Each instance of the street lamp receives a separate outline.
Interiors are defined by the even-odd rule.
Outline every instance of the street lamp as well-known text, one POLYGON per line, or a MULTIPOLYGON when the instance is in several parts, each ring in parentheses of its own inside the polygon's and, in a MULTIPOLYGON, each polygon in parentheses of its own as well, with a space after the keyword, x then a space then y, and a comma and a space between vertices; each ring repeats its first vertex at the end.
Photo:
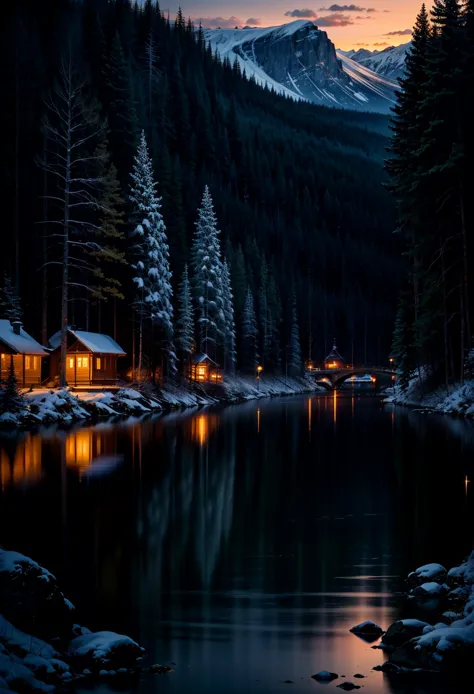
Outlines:
POLYGON ((257 377, 256 375, 257 383, 257 389, 259 389, 260 377, 261 372, 263 371, 263 367, 260 365, 258 365, 256 370, 257 372, 257 377))

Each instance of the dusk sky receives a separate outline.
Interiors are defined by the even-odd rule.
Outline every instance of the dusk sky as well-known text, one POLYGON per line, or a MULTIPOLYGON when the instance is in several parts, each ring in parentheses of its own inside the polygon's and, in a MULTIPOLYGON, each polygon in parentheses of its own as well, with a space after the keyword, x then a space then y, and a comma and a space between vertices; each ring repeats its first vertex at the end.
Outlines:
MULTIPOLYGON (((190 16, 195 21, 201 19, 204 26, 211 27, 234 27, 248 24, 256 26, 269 26, 278 25, 300 18, 310 19, 327 32, 336 47, 344 49, 365 47, 381 49, 390 45, 398 45, 409 41, 411 31, 416 15, 420 8, 422 0, 365 0, 333 3, 321 1, 305 3, 299 3, 295 0, 204 0, 181 0, 182 10, 186 17, 190 16)), ((180 2, 168 4, 172 17, 175 13, 180 2)), ((166 2, 161 2, 162 9, 166 8, 166 2)), ((432 4, 427 0, 427 5, 432 4)))

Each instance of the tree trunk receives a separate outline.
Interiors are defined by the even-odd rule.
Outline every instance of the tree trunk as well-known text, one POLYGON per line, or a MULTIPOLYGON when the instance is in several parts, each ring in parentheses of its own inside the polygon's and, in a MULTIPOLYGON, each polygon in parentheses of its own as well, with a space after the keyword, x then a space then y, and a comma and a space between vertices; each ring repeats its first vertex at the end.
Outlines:
POLYGON ((19 178, 19 144, 20 140, 19 135, 19 113, 20 109, 19 100, 20 85, 19 66, 19 47, 17 42, 15 54, 15 175, 14 225, 15 251, 15 266, 14 285, 17 296, 19 296, 20 290, 20 278, 19 274, 20 262, 20 244, 19 231, 20 227, 19 220, 19 191, 20 187, 19 178))
MULTIPOLYGON (((47 233, 48 203, 47 195, 48 189, 47 171, 45 167, 43 178, 43 222, 42 245, 42 304, 41 327, 42 344, 47 346, 48 338, 48 273, 47 269, 48 255, 47 233)), ((46 137, 43 138, 43 157, 46 164, 47 156, 46 137)))
POLYGON ((66 161, 65 166, 64 213, 64 220, 63 227, 64 231, 63 246, 63 257, 62 280, 61 287, 62 291, 61 308, 61 340, 60 363, 60 377, 59 382, 61 387, 65 387, 67 383, 66 371, 67 349, 68 323, 69 275, 69 227, 71 171, 71 126, 72 122, 71 85, 71 59, 69 56, 68 69, 68 85, 69 89, 68 93, 67 110, 67 132, 65 157, 66 161))

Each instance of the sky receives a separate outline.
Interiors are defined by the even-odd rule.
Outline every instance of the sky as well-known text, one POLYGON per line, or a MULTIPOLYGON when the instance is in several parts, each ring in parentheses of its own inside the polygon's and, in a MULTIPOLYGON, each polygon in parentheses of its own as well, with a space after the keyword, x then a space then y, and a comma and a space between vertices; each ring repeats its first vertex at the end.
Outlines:
POLYGON ((405 43, 410 40, 411 29, 423 0, 352 0, 337 2, 321 0, 312 0, 302 3, 295 0, 185 0, 170 3, 165 0, 161 0, 160 5, 163 10, 169 8, 172 18, 180 4, 185 15, 209 28, 243 26, 248 25, 265 27, 278 25, 299 19, 310 19, 320 28, 326 31, 336 47, 345 50, 353 48, 365 48, 381 50, 385 47, 405 43))

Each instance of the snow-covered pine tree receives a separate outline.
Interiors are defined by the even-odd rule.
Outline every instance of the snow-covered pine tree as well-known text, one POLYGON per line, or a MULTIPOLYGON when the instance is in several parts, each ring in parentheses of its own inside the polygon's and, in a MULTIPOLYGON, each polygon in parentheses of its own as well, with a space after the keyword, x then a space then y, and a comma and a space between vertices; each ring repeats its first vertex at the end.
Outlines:
MULTIPOLYGON (((133 280, 137 287, 137 308, 142 319, 151 319, 153 327, 161 332, 163 340, 163 352, 167 355, 165 369, 169 373, 176 373, 176 356, 172 347, 173 335, 173 316, 171 274, 169 259, 169 249, 165 225, 161 213, 161 200, 156 191, 157 183, 154 179, 153 169, 144 131, 142 132, 133 168, 130 196, 135 216, 138 221, 134 231, 136 241, 133 249, 134 255, 133 269, 135 270, 133 280)), ((139 356, 139 370, 142 364, 139 356)))
POLYGON ((0 412, 5 412, 14 413, 19 411, 23 405, 23 397, 19 389, 14 367, 13 355, 11 355, 9 373, 5 381, 4 387, 0 388, 0 412))
POLYGON ((242 367, 245 372, 255 374, 258 363, 257 341, 258 337, 258 331, 253 296, 250 287, 248 287, 246 297, 242 319, 242 367))
POLYGON ((230 272, 225 258, 223 264, 222 277, 223 307, 225 323, 224 332, 224 363, 225 369, 231 373, 235 372, 236 356, 236 340, 234 314, 234 306, 230 272))
POLYGON ((211 195, 208 186, 206 185, 198 215, 192 248, 193 293, 198 314, 199 344, 200 351, 217 360, 218 349, 223 343, 225 324, 222 290, 222 268, 219 233, 211 195))
POLYGON ((288 364, 289 374, 294 377, 301 376, 303 371, 303 362, 300 341, 299 325, 298 325, 296 305, 296 300, 293 301, 291 325, 289 359, 288 364))
POLYGON ((18 321, 22 321, 22 311, 20 299, 16 291, 10 276, 6 273, 4 276, 4 282, 0 292, 0 309, 2 317, 7 319, 11 322, 18 321))
POLYGON ((180 352, 188 358, 193 352, 195 348, 194 321, 194 311, 192 303, 192 297, 187 264, 185 264, 179 291, 178 302, 177 339, 177 345, 180 352))
POLYGON ((260 333, 260 347, 263 367, 267 368, 270 364, 272 337, 271 317, 269 308, 267 291, 268 287, 268 271, 265 259, 263 259, 261 269, 261 282, 258 301, 260 333))

